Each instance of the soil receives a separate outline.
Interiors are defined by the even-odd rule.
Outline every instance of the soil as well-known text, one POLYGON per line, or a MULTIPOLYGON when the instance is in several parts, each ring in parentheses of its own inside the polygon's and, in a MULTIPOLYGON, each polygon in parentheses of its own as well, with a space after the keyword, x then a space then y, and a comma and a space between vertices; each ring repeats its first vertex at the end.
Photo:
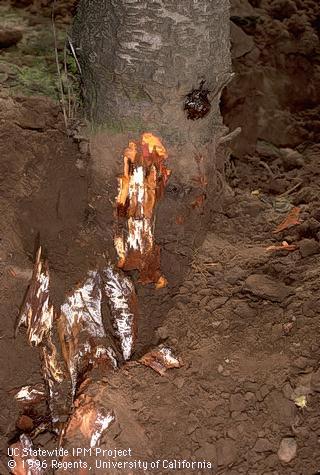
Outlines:
MULTIPOLYGON (((319 413, 320 391, 320 347, 318 313, 319 296, 320 230, 319 192, 320 148, 312 134, 295 142, 272 139, 259 135, 240 140, 255 152, 237 148, 235 138, 226 168, 228 192, 221 209, 212 214, 210 225, 199 246, 183 246, 172 237, 160 242, 165 273, 169 286, 156 292, 152 286, 137 285, 140 313, 137 348, 131 362, 92 388, 106 405, 111 404, 119 419, 103 437, 101 448, 132 448, 132 459, 210 461, 214 464, 213 470, 183 468, 179 473, 213 473, 227 475, 316 475, 320 470, 320 422, 319 413), (161 376, 149 368, 134 362, 147 351, 160 343, 168 344, 183 361, 183 366, 161 376), (285 218, 293 206, 300 208, 301 223, 277 234, 272 232, 285 218), (267 251, 268 246, 279 245, 284 241, 297 246, 296 250, 267 251), (305 407, 301 407, 301 396, 305 397, 305 407)), ((4 85, 0 90, 1 213, 0 287, 2 307, 0 335, 1 379, 0 419, 1 451, 0 474, 7 474, 7 447, 32 421, 19 413, 9 390, 42 381, 37 350, 29 347, 22 331, 14 338, 15 323, 32 271, 35 248, 40 241, 49 261, 52 280, 52 297, 56 306, 61 305, 65 295, 106 253, 112 234, 103 212, 110 200, 109 185, 103 181, 103 165, 92 161, 89 144, 76 133, 68 138, 59 105, 48 97, 10 95, 4 85)), ((36 446, 47 448, 58 446, 52 434, 42 433, 34 440, 36 446)), ((228 126, 242 125, 246 116, 255 121, 245 107, 237 123, 228 123, 233 111, 224 109, 228 126)), ((171 473, 176 470, 163 468, 155 473, 171 473)), ((95 473, 120 473, 110 469, 95 473)))

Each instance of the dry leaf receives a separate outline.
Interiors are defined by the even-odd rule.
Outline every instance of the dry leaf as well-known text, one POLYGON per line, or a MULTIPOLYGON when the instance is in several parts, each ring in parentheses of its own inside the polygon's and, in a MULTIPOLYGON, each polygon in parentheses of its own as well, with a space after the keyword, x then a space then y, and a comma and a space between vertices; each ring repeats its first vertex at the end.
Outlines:
POLYGON ((280 244, 282 245, 273 245, 266 248, 266 251, 294 251, 298 248, 297 246, 293 244, 289 245, 286 241, 284 241, 280 244))
POLYGON ((285 220, 278 225, 273 232, 275 234, 285 230, 295 225, 301 224, 301 222, 299 219, 301 208, 297 207, 294 207, 289 213, 285 220))

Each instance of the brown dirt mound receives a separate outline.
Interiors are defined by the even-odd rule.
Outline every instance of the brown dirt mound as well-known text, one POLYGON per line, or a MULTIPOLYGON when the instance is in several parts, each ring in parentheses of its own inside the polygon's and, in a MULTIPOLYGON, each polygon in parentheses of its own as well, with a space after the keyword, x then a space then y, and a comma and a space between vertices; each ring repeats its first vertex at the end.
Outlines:
MULTIPOLYGON (((303 165, 291 170, 289 178, 301 178, 304 184, 291 193, 293 204, 301 207, 302 224, 289 229, 278 237, 271 233, 286 215, 274 206, 275 193, 268 190, 269 174, 257 164, 233 162, 232 169, 234 195, 225 205, 223 212, 214 214, 210 232, 197 252, 193 249, 186 250, 186 261, 190 266, 180 285, 171 278, 169 288, 156 292, 150 288, 137 288, 144 317, 140 321, 138 355, 152 344, 165 342, 173 347, 185 364, 181 369, 170 370, 163 378, 147 367, 132 365, 106 381, 106 397, 113 401, 124 425, 115 425, 101 446, 134 447, 134 458, 173 460, 179 459, 212 461, 216 466, 211 473, 234 475, 239 474, 314 474, 319 468, 318 438, 320 434, 319 416, 319 332, 316 316, 318 283, 319 238, 318 185, 314 177, 319 167, 318 150, 313 147, 306 152, 303 165), (294 252, 270 253, 265 248, 282 240, 294 243, 300 248, 294 252), (299 396, 306 396, 306 407, 299 408, 294 401, 299 396), (259 195, 251 195, 248 191, 265 184, 259 195), (290 462, 280 461, 291 457, 297 447, 296 454, 290 462)), ((105 199, 96 196, 94 169, 82 142, 81 153, 77 144, 66 138, 60 113, 56 105, 47 99, 35 98, 0 99, 5 122, 0 124, 0 145, 3 158, 1 175, 2 211, 1 289, 2 309, 1 329, 2 381, 6 382, 1 391, 2 412, 1 423, 3 466, 7 464, 6 451, 8 440, 16 437, 18 412, 8 391, 14 387, 41 381, 36 353, 26 346, 24 334, 13 340, 13 327, 31 271, 34 246, 39 234, 48 256, 53 278, 53 298, 60 304, 65 292, 76 283, 105 248, 108 241, 101 211, 96 212, 94 203, 105 199)), ((53 447, 57 444, 49 433, 36 438, 36 443, 44 447, 53 447)), ((182 473, 206 473, 201 469, 193 470, 186 468, 182 473)), ((173 473, 165 464, 158 473, 173 473)), ((282 186, 291 188, 290 180, 282 186)))

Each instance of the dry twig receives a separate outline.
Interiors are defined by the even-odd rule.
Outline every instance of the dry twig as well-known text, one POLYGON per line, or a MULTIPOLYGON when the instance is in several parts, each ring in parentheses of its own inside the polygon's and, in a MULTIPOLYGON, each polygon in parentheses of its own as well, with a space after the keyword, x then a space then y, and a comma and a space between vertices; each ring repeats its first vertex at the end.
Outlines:
POLYGON ((65 126, 67 131, 68 131, 68 120, 66 110, 65 102, 65 98, 63 89, 63 85, 59 61, 57 43, 57 37, 55 23, 55 12, 56 0, 54 0, 52 6, 52 12, 51 16, 52 24, 52 28, 54 40, 55 59, 56 63, 58 76, 58 80, 60 95, 60 102, 63 114, 65 126))

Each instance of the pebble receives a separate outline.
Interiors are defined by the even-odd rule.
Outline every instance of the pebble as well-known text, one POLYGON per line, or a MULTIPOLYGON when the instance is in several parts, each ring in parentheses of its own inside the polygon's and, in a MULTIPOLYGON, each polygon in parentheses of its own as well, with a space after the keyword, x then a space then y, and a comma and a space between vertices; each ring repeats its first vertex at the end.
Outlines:
POLYGON ((291 462, 295 457, 297 452, 297 444, 294 438, 288 437, 282 439, 280 445, 278 452, 278 457, 282 462, 287 463, 291 462))

